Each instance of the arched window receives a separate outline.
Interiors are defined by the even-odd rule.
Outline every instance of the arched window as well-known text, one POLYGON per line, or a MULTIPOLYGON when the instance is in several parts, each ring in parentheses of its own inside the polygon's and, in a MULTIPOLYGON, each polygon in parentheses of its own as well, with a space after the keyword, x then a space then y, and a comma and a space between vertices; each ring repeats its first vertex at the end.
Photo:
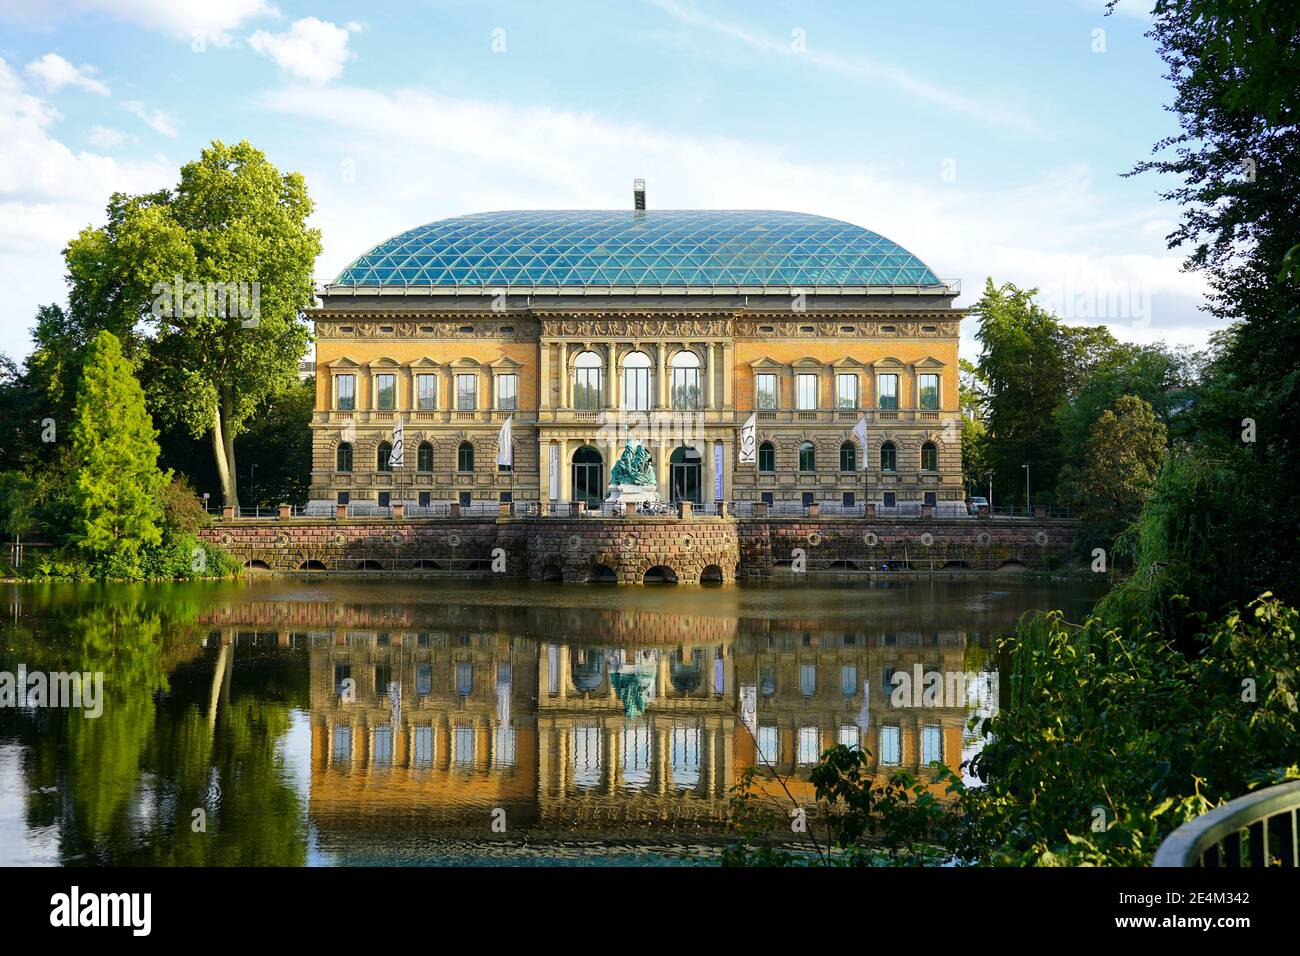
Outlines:
POLYGON ((799 451, 799 471, 816 471, 815 450, 813 443, 806 441, 801 444, 799 451))
POLYGON ((701 396, 699 358, 694 352, 685 349, 672 358, 672 407, 676 409, 691 410, 699 409, 701 396))
POLYGON ((761 472, 775 472, 775 453, 773 444, 770 442, 763 442, 759 448, 758 463, 758 470, 761 472))
POLYGON ((392 470, 391 459, 392 446, 389 442, 385 441, 378 445, 376 457, 376 469, 381 472, 388 472, 392 470))
POLYGON ((466 441, 459 444, 457 455, 457 470, 463 472, 472 472, 474 469, 474 447, 470 442, 466 441))
POLYGON ((651 409, 650 376, 651 360, 645 353, 637 351, 626 355, 623 364, 623 379, 621 401, 622 409, 632 411, 647 411, 651 409))
POLYGON ((425 441, 420 443, 417 450, 417 470, 421 472, 433 472, 433 447, 429 442, 425 441))
POLYGON ((336 452, 336 470, 340 472, 351 472, 353 468, 353 451, 351 443, 343 442, 338 445, 336 452))
POLYGON ((921 451, 921 469, 924 471, 938 471, 937 453, 937 449, 933 442, 927 442, 923 444, 921 451))
POLYGON ((597 353, 585 350, 574 358, 574 381, 572 407, 577 410, 597 410, 601 407, 602 389, 603 361, 597 353))
POLYGON ((854 471, 856 467, 857 447, 853 442, 844 442, 840 447, 839 459, 840 459, 839 467, 841 471, 854 471))
POLYGON ((880 470, 883 472, 893 472, 897 470, 896 457, 896 447, 892 442, 886 441, 880 446, 880 470))

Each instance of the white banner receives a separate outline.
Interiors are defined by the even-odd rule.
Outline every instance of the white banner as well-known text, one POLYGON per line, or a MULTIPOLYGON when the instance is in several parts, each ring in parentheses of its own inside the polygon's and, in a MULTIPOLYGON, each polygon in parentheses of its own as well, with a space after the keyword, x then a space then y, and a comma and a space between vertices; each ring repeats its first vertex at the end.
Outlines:
POLYGON ((853 430, 852 434, 858 441, 862 449, 862 469, 865 471, 868 467, 868 439, 867 426, 865 416, 862 416, 858 421, 853 430))
POLYGON ((399 414, 393 427, 390 458, 389 463, 392 469, 401 469, 404 465, 404 428, 402 420, 399 414))
POLYGON ((497 466, 513 467, 513 443, 512 426, 513 416, 511 414, 500 428, 497 440, 498 444, 498 451, 496 460, 497 466))
POLYGON ((723 499, 724 495, 724 445, 719 441, 714 447, 714 500, 719 501, 723 499))
POLYGON ((739 464, 756 464, 756 412, 754 412, 742 426, 740 431, 739 464))
POLYGON ((549 473, 549 496, 550 500, 558 500, 560 491, 559 484, 559 478, 558 445, 551 443, 550 448, 549 473))

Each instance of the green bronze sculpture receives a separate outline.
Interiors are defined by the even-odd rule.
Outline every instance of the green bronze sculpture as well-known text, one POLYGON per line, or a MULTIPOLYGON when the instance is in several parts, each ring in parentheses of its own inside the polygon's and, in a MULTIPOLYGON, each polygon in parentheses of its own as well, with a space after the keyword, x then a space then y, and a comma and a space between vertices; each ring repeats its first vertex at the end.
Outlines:
POLYGON ((649 452, 639 441, 629 438, 619 459, 612 468, 610 481, 610 485, 627 486, 637 486, 655 488, 657 484, 653 463, 649 452))

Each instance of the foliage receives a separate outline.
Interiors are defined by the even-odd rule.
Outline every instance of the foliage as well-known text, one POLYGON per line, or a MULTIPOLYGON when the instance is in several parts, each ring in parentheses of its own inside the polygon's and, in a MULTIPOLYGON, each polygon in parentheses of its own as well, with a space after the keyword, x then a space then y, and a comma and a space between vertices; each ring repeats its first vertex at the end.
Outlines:
POLYGON ((134 577, 141 548, 162 543, 160 496, 170 477, 157 469, 158 447, 142 391, 115 335, 102 330, 88 348, 72 431, 72 456, 75 468, 72 490, 73 522, 70 543, 86 561, 103 565, 111 577, 134 577))
POLYGON ((255 465, 254 478, 244 497, 249 504, 272 508, 281 503, 303 503, 308 497, 311 474, 311 422, 315 401, 315 379, 309 378, 268 399, 264 408, 250 421, 247 429, 236 441, 237 454, 246 476, 255 465))
POLYGON ((980 321, 976 336, 983 349, 974 371, 984 389, 982 399, 988 436, 984 451, 998 487, 1024 493, 1024 464, 1031 465, 1032 498, 1037 502, 1050 501, 1062 463, 1061 432, 1055 413, 1090 379, 1096 368, 1106 362, 1119 345, 1103 327, 1067 327, 1033 301, 1037 289, 1022 290, 1009 283, 996 287, 990 278, 982 296, 971 311, 980 321))
MULTIPOLYGON (((738 836, 724 847, 724 866, 798 866, 819 865, 852 866, 927 865, 945 862, 951 855, 945 847, 951 843, 960 820, 953 800, 940 800, 929 786, 902 770, 878 781, 869 771, 869 751, 839 743, 824 752, 810 774, 817 806, 807 813, 810 827, 818 820, 826 827, 824 843, 809 831, 805 845, 792 844, 789 839, 776 840, 775 834, 790 833, 790 808, 765 799, 754 790, 754 768, 748 768, 732 791, 728 821, 738 836)), ((949 797, 959 796, 965 789, 960 779, 941 763, 935 762, 936 784, 945 785, 949 797)))
POLYGON ((1123 396, 1094 422, 1084 450, 1084 462, 1078 470, 1066 464, 1061 475, 1061 497, 1074 508, 1082 523, 1077 544, 1087 552, 1097 545, 1110 548, 1112 540, 1138 517, 1143 504, 1154 487, 1161 462, 1166 452, 1167 432, 1148 403, 1137 396, 1123 396))
POLYGON ((144 354, 143 368, 151 401, 164 425, 181 424, 194 436, 209 435, 226 504, 237 504, 234 439, 269 398, 292 387, 310 335, 299 313, 313 302, 312 269, 320 248, 319 232, 305 225, 313 207, 300 174, 282 174, 246 141, 230 147, 216 140, 194 161, 183 166, 176 188, 131 198, 117 193, 108 204, 106 225, 84 230, 66 249, 73 329, 111 328, 122 334, 141 326, 153 334, 135 339, 144 354), (209 285, 247 290, 247 305, 257 304, 252 314, 207 295, 209 285))
POLYGON ((1231 613, 1203 631, 1201 656, 1190 658, 1158 635, 1113 626, 1100 616, 1077 628, 1065 624, 1057 613, 1028 617, 1009 644, 1013 661, 1011 706, 984 723, 985 744, 971 768, 986 784, 961 794, 963 825, 954 848, 962 859, 976 863, 1052 865, 1144 865, 1173 828, 1257 785, 1294 775, 1294 742, 1300 738, 1296 661, 1300 656, 1300 613, 1265 594, 1243 614, 1231 613))

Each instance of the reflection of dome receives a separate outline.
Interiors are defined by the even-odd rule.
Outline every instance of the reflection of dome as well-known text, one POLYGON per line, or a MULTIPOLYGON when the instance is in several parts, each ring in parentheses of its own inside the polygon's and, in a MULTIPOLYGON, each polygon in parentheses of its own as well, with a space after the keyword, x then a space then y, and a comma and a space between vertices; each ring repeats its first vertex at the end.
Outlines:
POLYGON ((579 691, 594 691, 600 688, 602 681, 602 660, 599 654, 594 654, 589 657, 585 654, 581 654, 575 657, 571 667, 571 675, 574 686, 579 691))
POLYGON ((653 674, 637 669, 625 671, 611 672, 611 683, 616 693, 624 705, 625 716, 630 719, 638 718, 645 713, 647 695, 653 683, 653 674))

